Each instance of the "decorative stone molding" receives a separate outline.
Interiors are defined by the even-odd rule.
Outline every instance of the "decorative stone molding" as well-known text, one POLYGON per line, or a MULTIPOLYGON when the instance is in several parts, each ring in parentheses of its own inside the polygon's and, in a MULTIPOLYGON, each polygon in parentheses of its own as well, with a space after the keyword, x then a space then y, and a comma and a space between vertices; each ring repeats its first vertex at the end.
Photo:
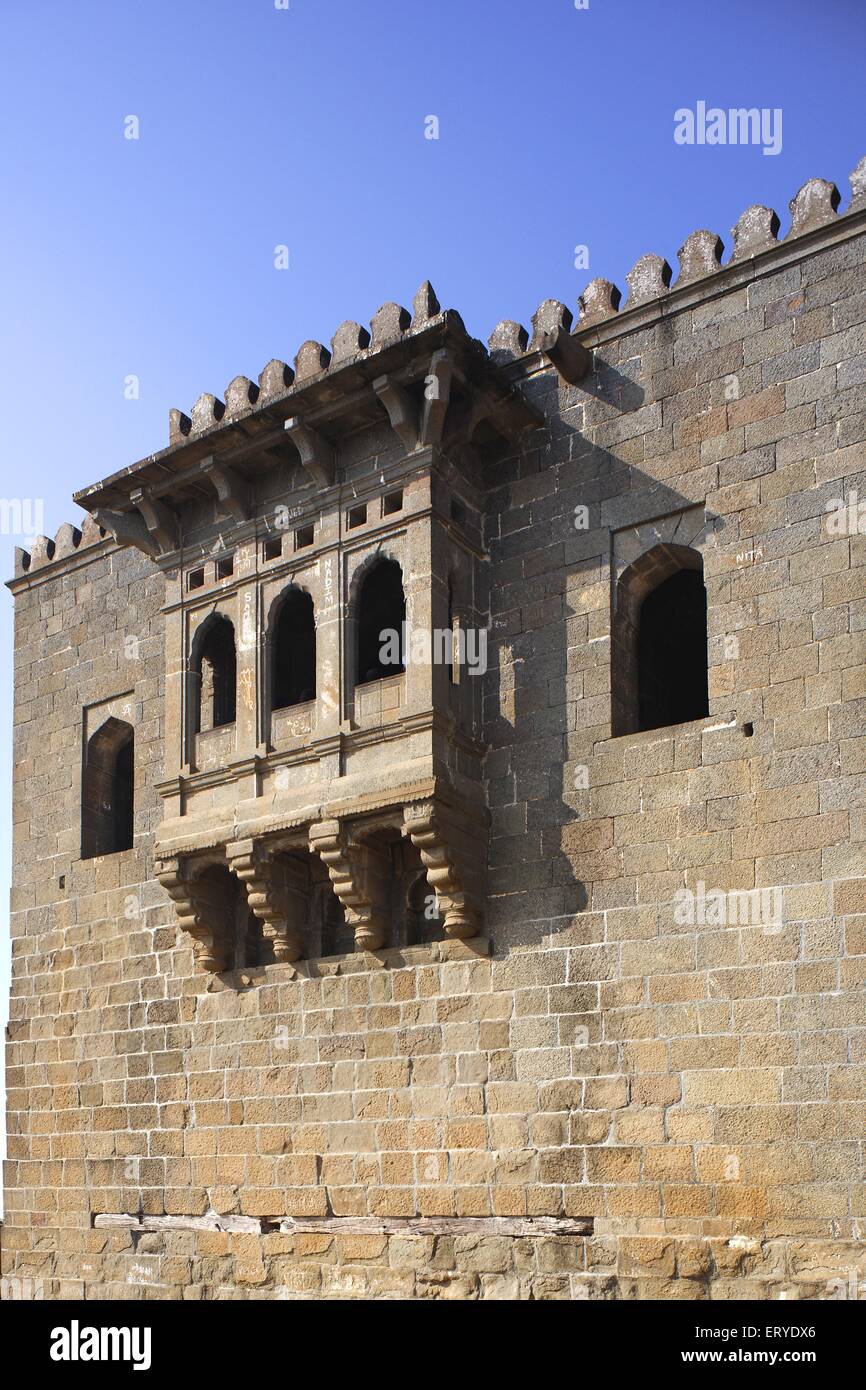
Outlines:
POLYGON ((419 852, 430 885, 436 893, 443 916, 445 933, 450 937, 467 938, 476 935, 481 929, 483 880, 486 857, 486 832, 479 819, 433 800, 409 804, 404 809, 403 832, 419 852))
POLYGON ((207 890, 208 885, 198 882, 197 876, 206 865, 175 856, 167 859, 157 860, 155 866, 156 876, 174 903, 179 925, 192 936, 195 961, 202 970, 216 972, 224 970, 228 964, 231 939, 231 924, 228 919, 229 905, 216 900, 207 890))
POLYGON ((356 944, 359 950, 375 951, 385 943, 387 929, 387 879, 389 867, 380 851, 370 844, 357 840, 337 819, 311 825, 309 833, 310 850, 321 858, 327 869, 336 895, 343 906, 347 922, 353 927, 356 944))
POLYGON ((263 936, 271 942, 276 962, 287 963, 298 959, 303 953, 308 911, 308 882, 302 866, 285 855, 277 855, 269 845, 251 839, 229 843, 225 848, 229 866, 245 887, 250 908, 262 924, 263 936))

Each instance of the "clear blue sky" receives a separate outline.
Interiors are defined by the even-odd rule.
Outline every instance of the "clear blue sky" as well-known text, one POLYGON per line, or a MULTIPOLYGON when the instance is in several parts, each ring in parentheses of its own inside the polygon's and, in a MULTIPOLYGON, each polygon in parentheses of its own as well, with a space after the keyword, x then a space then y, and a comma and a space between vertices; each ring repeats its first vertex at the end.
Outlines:
MULTIPOLYGON (((260 0, 2 0, 0 51, 0 375, 4 426, 0 435, 0 496, 43 498, 47 534, 78 515, 70 493, 166 444, 168 407, 188 409, 202 390, 221 394, 234 374, 256 375, 272 356, 291 361, 304 338, 324 341, 346 317, 365 323, 387 298, 407 303, 424 277, 484 341, 500 317, 528 321, 544 297, 574 303, 586 280, 600 274, 620 284, 639 254, 655 250, 671 260, 688 232, 708 226, 730 243, 729 229, 751 202, 774 205, 787 227, 787 202, 809 176, 834 179, 848 201, 847 174, 865 151, 865 0, 731 0, 712 6, 689 0, 592 0, 584 11, 563 0, 291 0, 288 10, 260 0), (782 108, 782 151, 773 157, 752 146, 680 146, 673 139, 675 109, 708 106, 782 108), (288 245, 290 270, 274 269, 274 246, 288 245), (573 267, 577 244, 589 247, 590 271, 573 267), (125 399, 123 382, 132 374, 140 380, 139 400, 125 399), (124 119, 140 121, 140 140, 124 139, 124 119), (429 115, 439 119, 439 140, 423 138, 429 115)), ((9 874, 11 725, 11 598, 0 600, 0 787, 0 893, 5 910, 9 874)), ((4 578, 12 574, 14 537, 0 536, 4 578)))

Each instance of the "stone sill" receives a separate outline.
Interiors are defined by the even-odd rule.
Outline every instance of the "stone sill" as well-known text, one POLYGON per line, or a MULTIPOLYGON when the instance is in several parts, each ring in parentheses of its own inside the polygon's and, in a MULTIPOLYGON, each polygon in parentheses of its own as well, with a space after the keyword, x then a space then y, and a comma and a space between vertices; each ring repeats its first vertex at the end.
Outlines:
POLYGON ((446 962, 475 960, 491 956, 492 945, 489 936, 480 934, 468 939, 450 939, 402 947, 389 947, 376 952, 357 951, 328 957, 301 959, 295 962, 242 968, 217 974, 197 974, 191 978, 193 984, 206 981, 210 993, 284 982, 295 979, 315 979, 354 974, 383 969, 403 969, 446 962))
POLYGON ((737 730, 737 720, 734 712, 704 716, 695 720, 660 727, 649 730, 640 730, 614 735, 599 741, 593 746, 597 749, 628 740, 646 744, 668 741, 694 733, 733 732, 737 730))

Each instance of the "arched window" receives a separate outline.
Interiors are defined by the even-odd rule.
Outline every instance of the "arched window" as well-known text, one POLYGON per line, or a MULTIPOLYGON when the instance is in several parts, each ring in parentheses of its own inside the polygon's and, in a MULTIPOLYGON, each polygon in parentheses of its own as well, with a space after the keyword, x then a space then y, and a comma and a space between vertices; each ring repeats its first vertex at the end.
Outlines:
POLYGON ((206 621, 196 638, 193 655, 194 696, 195 700, 195 733, 234 723, 236 718, 236 659, 234 629, 229 619, 216 613, 206 621))
POLYGON ((316 636, 313 603, 309 594, 293 586, 276 600, 272 622, 271 708, 280 709, 313 700, 316 694, 316 636))
POLYGON ((90 738, 86 746, 83 781, 81 857, 85 859, 114 853, 133 848, 134 780, 134 731, 127 722, 111 717, 90 738))
POLYGON ((612 636, 612 727, 614 735, 660 728, 708 716, 707 623, 707 599, 700 553, 679 545, 660 545, 638 558, 619 578, 612 636))
POLYGON ((405 668, 404 631, 406 609, 401 570, 398 562, 383 558, 371 568, 363 579, 358 597, 357 614, 357 683, 362 684, 402 672, 405 668))

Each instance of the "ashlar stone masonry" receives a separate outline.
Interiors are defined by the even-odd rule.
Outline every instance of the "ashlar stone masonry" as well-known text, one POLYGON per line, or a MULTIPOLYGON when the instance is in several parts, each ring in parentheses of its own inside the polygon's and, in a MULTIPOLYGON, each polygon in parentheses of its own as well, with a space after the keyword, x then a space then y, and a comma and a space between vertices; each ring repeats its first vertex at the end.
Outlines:
POLYGON ((75 494, 87 518, 18 554, 15 577, 14 888, 3 1275, 53 1298, 836 1298, 864 1280, 866 867, 866 394, 866 161, 860 162, 845 207, 834 184, 814 178, 792 199, 786 235, 771 208, 751 207, 736 221, 732 254, 706 229, 684 239, 677 275, 660 255, 644 255, 626 277, 627 297, 603 279, 585 287, 576 325, 564 304, 544 302, 527 330, 503 320, 484 348, 424 284, 410 312, 393 303, 296 354, 170 415, 169 447, 75 494), (406 633, 446 634, 437 661, 415 660, 406 633), (464 636, 484 633, 486 661, 470 665, 464 636), (389 665, 379 644, 385 629, 398 634, 389 665))

